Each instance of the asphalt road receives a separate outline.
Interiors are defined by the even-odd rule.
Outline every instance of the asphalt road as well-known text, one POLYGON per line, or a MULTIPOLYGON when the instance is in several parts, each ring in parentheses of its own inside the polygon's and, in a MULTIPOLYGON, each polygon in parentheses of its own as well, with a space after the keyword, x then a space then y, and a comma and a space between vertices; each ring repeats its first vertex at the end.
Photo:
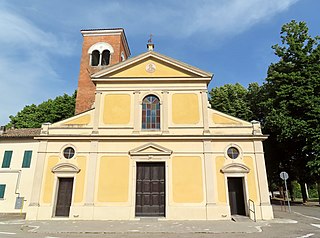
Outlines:
POLYGON ((256 231, 251 233, 200 233, 145 233, 141 232, 121 233, 96 234, 94 233, 59 233, 59 227, 55 227, 52 233, 42 233, 32 232, 32 230, 36 231, 36 228, 25 226, 26 222, 24 220, 14 219, 9 219, 5 217, 0 217, 0 238, 68 238, 80 238, 84 237, 89 238, 104 238, 108 237, 117 238, 134 238, 138 237, 163 238, 165 237, 170 238, 202 238, 222 237, 226 238, 231 237, 235 237, 239 238, 243 237, 250 238, 256 237, 267 238, 310 238, 320 238, 320 206, 308 206, 298 205, 292 206, 292 212, 284 211, 277 205, 273 205, 276 220, 256 223, 252 222, 250 226, 254 226, 256 231))

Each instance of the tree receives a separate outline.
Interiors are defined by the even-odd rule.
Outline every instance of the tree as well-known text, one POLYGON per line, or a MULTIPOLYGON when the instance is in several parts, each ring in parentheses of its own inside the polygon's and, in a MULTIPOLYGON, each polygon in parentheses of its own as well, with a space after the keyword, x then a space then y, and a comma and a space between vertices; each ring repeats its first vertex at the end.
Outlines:
POLYGON ((269 67, 265 85, 267 99, 264 103, 269 110, 265 118, 264 126, 275 138, 285 153, 285 157, 282 161, 292 173, 297 177, 302 189, 303 201, 307 200, 304 183, 319 177, 320 173, 320 127, 318 123, 320 120, 320 57, 319 36, 312 38, 308 33, 308 28, 305 22, 300 22, 292 21, 282 26, 281 33, 282 45, 277 44, 272 47, 279 58, 279 62, 271 64, 269 67))
POLYGON ((9 116, 10 122, 5 126, 8 128, 12 127, 17 128, 39 128, 43 123, 48 122, 53 123, 70 117, 74 115, 75 107, 76 91, 70 96, 66 94, 59 96, 54 99, 50 99, 38 105, 33 104, 25 106, 23 109, 14 116, 9 116))
POLYGON ((247 98, 248 94, 248 90, 238 83, 234 84, 236 85, 229 84, 219 87, 213 88, 210 92, 210 103, 213 108, 220 111, 228 114, 248 121, 252 119, 253 115, 248 103, 247 98))

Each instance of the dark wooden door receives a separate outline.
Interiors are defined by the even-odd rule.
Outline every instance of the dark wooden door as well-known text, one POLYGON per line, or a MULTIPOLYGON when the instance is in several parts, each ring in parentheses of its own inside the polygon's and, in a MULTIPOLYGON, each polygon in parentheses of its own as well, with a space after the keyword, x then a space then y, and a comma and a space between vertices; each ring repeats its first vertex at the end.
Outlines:
POLYGON ((73 178, 59 178, 58 192, 57 199, 55 216, 63 216, 68 217, 69 215, 72 198, 73 180, 73 178))
POLYGON ((136 192, 136 208, 135 212, 136 216, 165 216, 165 163, 160 162, 150 163, 141 162, 137 164, 137 169, 136 192))
POLYGON ((244 198, 243 185, 243 180, 241 177, 237 177, 231 178, 229 176, 228 181, 228 186, 229 202, 231 211, 231 215, 246 215, 245 208, 244 198))

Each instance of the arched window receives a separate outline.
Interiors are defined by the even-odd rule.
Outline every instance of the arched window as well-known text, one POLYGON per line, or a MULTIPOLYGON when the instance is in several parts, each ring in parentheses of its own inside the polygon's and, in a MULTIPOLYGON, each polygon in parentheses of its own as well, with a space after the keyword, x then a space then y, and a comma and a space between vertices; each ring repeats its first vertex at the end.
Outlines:
POLYGON ((102 58, 101 65, 109 65, 110 55, 110 51, 108 50, 104 50, 102 53, 102 58))
POLYGON ((152 95, 148 95, 143 99, 142 106, 142 129, 151 129, 157 130, 155 129, 160 129, 160 102, 158 98, 156 96, 152 95))
POLYGON ((100 56, 100 52, 98 50, 94 50, 92 53, 91 61, 91 65, 94 66, 98 66, 99 64, 100 56))
POLYGON ((90 62, 89 62, 91 66, 108 66, 110 63, 110 59, 112 56, 114 52, 114 50, 112 46, 108 43, 106 42, 98 42, 90 47, 88 50, 88 54, 90 55, 90 62))

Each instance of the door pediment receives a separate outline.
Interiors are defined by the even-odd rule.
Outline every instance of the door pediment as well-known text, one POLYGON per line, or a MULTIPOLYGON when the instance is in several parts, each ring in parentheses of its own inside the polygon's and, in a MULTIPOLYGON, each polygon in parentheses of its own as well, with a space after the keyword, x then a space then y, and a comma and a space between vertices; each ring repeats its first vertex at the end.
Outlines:
POLYGON ((165 156, 169 156, 172 154, 172 150, 170 150, 166 148, 161 146, 154 143, 150 143, 143 145, 134 149, 129 151, 129 154, 132 156, 160 156, 158 155, 165 156))
POLYGON ((52 168, 52 172, 55 173, 79 173, 80 171, 80 170, 76 165, 67 163, 61 163, 56 165, 52 168))
POLYGON ((246 165, 238 163, 230 163, 232 164, 225 165, 221 170, 222 173, 249 173, 250 171, 250 170, 246 165))

